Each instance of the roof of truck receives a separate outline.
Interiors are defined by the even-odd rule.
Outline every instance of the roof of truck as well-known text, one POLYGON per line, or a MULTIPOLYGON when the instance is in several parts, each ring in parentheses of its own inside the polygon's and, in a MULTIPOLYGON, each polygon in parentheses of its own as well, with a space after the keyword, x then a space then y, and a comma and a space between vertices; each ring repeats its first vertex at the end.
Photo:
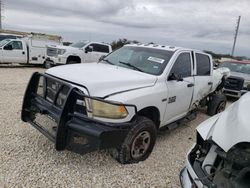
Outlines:
POLYGON ((154 44, 148 43, 150 44, 143 44, 139 43, 137 44, 128 44, 125 46, 136 46, 140 47, 153 48, 164 50, 172 51, 183 50, 191 50, 198 51, 202 53, 205 53, 199 50, 193 49, 182 47, 171 46, 158 44, 154 44))

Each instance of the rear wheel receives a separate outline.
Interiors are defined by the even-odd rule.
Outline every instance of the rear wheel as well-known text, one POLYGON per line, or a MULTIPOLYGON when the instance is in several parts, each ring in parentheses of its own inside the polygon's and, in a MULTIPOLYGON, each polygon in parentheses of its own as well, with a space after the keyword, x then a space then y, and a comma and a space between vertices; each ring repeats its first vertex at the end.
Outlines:
POLYGON ((212 116, 225 110, 226 106, 226 97, 224 95, 220 94, 215 94, 213 95, 212 95, 208 103, 207 114, 211 116, 212 116))
POLYGON ((155 124, 149 119, 145 117, 138 117, 136 125, 130 130, 127 136, 124 141, 120 147, 112 150, 111 153, 112 157, 116 159, 119 162, 123 164, 137 163, 137 162, 146 160, 148 158, 152 151, 155 144, 156 138, 157 133, 155 124))

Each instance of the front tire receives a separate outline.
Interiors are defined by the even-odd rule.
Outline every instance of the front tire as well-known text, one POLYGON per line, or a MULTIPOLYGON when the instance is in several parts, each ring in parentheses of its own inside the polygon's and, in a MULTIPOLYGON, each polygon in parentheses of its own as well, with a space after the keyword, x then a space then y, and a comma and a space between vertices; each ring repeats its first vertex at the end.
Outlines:
POLYGON ((156 127, 152 120, 149 119, 145 117, 139 116, 137 119, 136 124, 129 132, 124 141, 120 147, 112 150, 111 153, 112 157, 116 159, 119 163, 126 164, 137 163, 141 161, 143 161, 147 159, 151 153, 155 144, 157 133, 156 127))
POLYGON ((52 67, 52 63, 49 61, 45 61, 43 67, 44 65, 44 68, 48 69, 52 67))
POLYGON ((226 106, 226 101, 227 101, 225 96, 221 94, 216 94, 212 95, 208 103, 207 114, 211 116, 212 116, 225 110, 226 106))

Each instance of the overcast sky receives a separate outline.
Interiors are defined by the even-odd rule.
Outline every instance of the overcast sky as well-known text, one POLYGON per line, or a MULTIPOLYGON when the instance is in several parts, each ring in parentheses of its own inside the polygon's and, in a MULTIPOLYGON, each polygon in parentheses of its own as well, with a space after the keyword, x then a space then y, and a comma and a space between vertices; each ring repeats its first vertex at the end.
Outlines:
POLYGON ((238 39, 236 47, 235 55, 244 55, 250 57, 250 0, 149 0, 48 0, 44 1, 30 0, 4 0, 4 14, 3 27, 6 29, 12 29, 26 31, 44 32, 48 33, 61 35, 65 41, 74 41, 87 39, 106 42, 110 42, 119 38, 126 38, 143 42, 156 42, 156 43, 195 48, 203 50, 212 50, 219 53, 230 53, 233 42, 233 36, 235 31, 236 19, 240 14, 242 17, 238 39))

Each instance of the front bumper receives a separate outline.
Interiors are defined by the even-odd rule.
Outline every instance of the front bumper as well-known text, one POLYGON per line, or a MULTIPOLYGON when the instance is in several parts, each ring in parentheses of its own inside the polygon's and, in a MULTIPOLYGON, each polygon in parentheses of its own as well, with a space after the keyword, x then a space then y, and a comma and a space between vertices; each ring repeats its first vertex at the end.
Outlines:
MULTIPOLYGON (((85 95, 78 89, 67 83, 61 80, 45 74, 34 73, 25 92, 22 109, 22 120, 29 123, 52 141, 55 145, 56 150, 60 151, 66 149, 80 153, 86 153, 94 150, 101 149, 114 148, 120 146, 130 129, 134 124, 134 122, 120 123, 116 123, 114 124, 96 120, 87 116, 84 107, 77 105, 78 101, 82 100, 86 97, 93 98, 85 95), (62 95, 63 91, 66 91, 64 101, 58 105, 58 98, 62 95), (58 86, 54 93, 50 90, 54 87, 58 86), (56 83, 50 88, 49 86, 51 82, 56 83), (40 86, 41 79, 43 82, 43 87, 40 86), (42 90, 42 95, 38 92, 42 90), (55 95, 51 96, 51 91, 55 95)), ((133 106, 136 112, 136 107, 132 105, 124 105, 127 106, 133 106)), ((101 100, 103 99, 95 98, 97 100, 101 100)))
POLYGON ((56 56, 58 57, 47 56, 46 61, 50 61, 51 63, 51 64, 55 65, 62 64, 66 64, 67 61, 66 57, 56 56))
POLYGON ((237 90, 225 89, 224 87, 223 92, 226 96, 228 96, 238 98, 239 98, 244 94, 249 91, 245 90, 237 90))

